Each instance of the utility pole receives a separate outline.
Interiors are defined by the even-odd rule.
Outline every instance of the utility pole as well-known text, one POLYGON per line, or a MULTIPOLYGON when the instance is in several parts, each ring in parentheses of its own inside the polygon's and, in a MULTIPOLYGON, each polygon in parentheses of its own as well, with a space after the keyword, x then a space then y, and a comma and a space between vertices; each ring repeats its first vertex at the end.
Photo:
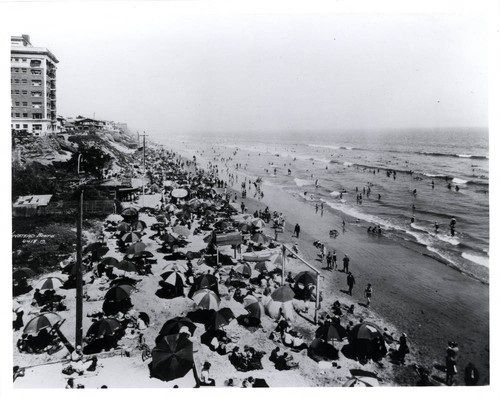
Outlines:
MULTIPOLYGON (((77 250, 76 273, 76 318, 75 341, 75 346, 82 346, 83 332, 82 328, 83 308, 83 302, 82 269, 82 230, 83 208, 83 192, 84 194, 83 186, 80 184, 79 188, 80 192, 79 197, 77 221, 77 250)), ((80 163, 82 155, 79 153, 78 162, 78 175, 80 178, 80 163)))
POLYGON ((142 137, 143 137, 143 163, 142 182, 142 192, 143 190, 142 197, 142 205, 144 208, 145 204, 145 182, 146 166, 145 162, 146 144, 146 135, 144 130, 142 137))

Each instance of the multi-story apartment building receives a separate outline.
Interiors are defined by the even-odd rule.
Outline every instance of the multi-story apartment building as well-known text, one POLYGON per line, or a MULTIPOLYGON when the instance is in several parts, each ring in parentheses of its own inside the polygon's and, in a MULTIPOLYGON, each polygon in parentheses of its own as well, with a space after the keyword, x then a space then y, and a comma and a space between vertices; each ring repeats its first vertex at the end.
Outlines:
POLYGON ((32 46, 29 35, 11 36, 11 95, 12 101, 11 120, 11 131, 22 131, 38 135, 56 133, 57 118, 56 107, 56 65, 58 61, 54 55, 46 48, 32 46))

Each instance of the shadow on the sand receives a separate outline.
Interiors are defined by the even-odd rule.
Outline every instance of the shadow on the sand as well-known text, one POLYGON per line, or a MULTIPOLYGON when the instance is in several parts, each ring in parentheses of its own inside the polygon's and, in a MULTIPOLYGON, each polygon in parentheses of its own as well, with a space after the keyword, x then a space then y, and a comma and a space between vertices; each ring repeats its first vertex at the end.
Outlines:
POLYGON ((433 367, 438 370, 442 372, 446 372, 446 367, 444 365, 438 364, 434 364, 433 367))
POLYGON ((441 377, 436 375, 432 375, 431 378, 437 382, 442 383, 440 384, 445 384, 446 382, 444 381, 446 380, 441 377))
POLYGON ((362 306, 366 308, 370 308, 369 307, 366 303, 360 302, 358 302, 358 305, 362 306))
POLYGON ((341 290, 339 291, 345 294, 350 295, 349 291, 347 290, 341 290))

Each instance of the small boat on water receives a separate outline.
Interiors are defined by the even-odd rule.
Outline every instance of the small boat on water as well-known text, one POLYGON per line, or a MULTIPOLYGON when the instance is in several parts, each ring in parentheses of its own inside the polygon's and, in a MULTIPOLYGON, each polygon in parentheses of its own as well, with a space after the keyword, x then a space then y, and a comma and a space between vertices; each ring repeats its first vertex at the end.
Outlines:
POLYGON ((260 262, 269 260, 273 252, 269 251, 257 251, 255 252, 251 252, 243 253, 242 256, 245 261, 252 262, 260 262))

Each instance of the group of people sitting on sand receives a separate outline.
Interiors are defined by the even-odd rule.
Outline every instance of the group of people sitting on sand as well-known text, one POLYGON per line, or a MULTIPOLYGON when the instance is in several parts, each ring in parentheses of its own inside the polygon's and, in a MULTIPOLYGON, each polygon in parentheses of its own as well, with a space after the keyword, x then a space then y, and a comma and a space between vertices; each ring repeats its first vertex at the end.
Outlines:
POLYGON ((238 371, 246 372, 249 371, 263 369, 262 365, 261 360, 265 353, 266 352, 258 351, 252 347, 245 345, 243 352, 240 352, 240 348, 237 346, 235 346, 229 356, 229 360, 238 371))

